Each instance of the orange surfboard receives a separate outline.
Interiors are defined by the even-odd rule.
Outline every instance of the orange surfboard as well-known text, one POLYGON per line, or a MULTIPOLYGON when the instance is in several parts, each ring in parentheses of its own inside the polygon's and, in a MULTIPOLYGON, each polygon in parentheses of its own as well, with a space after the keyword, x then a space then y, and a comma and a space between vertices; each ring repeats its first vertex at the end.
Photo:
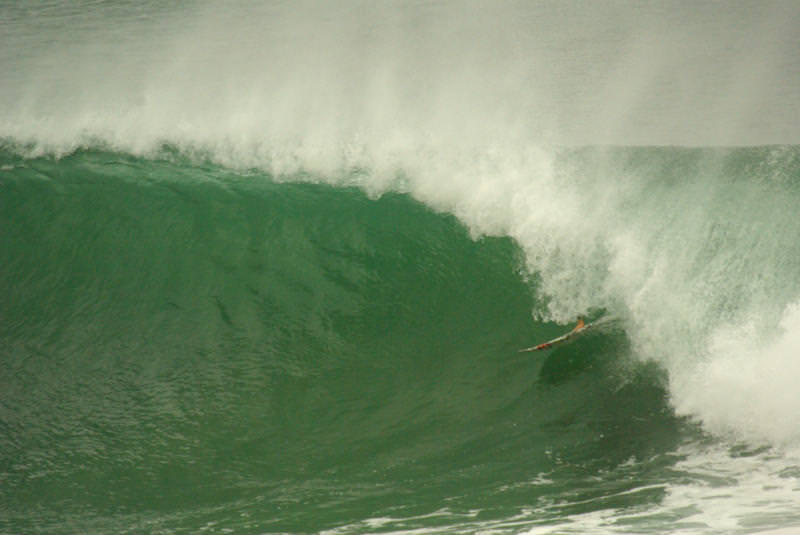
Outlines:
POLYGON ((577 325, 574 329, 567 333, 551 340, 531 347, 519 350, 519 352, 529 352, 547 349, 564 342, 585 331, 591 327, 594 323, 586 323, 582 320, 579 320, 577 325))

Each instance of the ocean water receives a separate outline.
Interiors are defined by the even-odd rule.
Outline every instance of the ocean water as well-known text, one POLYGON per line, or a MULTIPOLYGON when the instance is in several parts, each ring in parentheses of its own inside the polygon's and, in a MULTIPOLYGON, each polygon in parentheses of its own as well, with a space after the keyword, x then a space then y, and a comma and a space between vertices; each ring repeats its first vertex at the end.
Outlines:
POLYGON ((800 49, 800 11, 796 3, 515 3, 448 2, 346 3, 78 2, 0 3, 0 533, 648 533, 733 534, 800 531, 800 49), (579 315, 598 321, 595 329, 549 351, 521 354, 519 350, 569 331, 579 315))

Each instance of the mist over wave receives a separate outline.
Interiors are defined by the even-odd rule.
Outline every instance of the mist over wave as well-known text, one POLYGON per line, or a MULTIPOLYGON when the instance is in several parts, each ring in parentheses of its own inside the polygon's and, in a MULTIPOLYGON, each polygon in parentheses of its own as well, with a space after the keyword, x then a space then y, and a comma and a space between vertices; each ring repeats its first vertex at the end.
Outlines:
POLYGON ((740 2, 733 6, 679 1, 666 6, 612 2, 506 3, 462 2, 350 2, 340 5, 309 1, 267 4, 192 2, 170 7, 157 3, 68 3, 38 1, 3 5, 0 98, 0 134, 62 150, 99 140, 125 151, 146 152, 165 142, 205 149, 235 165, 339 166, 360 154, 378 162, 444 146, 474 150, 492 144, 512 153, 533 144, 709 145, 795 143, 800 139, 798 113, 800 56, 796 28, 800 22, 800 10, 794 2, 740 2))

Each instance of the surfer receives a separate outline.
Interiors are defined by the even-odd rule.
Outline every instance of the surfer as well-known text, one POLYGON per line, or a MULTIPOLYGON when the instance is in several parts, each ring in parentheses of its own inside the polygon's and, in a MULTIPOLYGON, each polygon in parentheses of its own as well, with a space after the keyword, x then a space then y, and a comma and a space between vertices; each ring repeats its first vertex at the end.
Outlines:
POLYGON ((586 323, 583 317, 579 316, 577 320, 577 325, 572 330, 565 334, 547 342, 542 343, 532 347, 521 349, 520 352, 524 352, 537 351, 550 348, 556 345, 566 341, 593 325, 592 323, 586 323))

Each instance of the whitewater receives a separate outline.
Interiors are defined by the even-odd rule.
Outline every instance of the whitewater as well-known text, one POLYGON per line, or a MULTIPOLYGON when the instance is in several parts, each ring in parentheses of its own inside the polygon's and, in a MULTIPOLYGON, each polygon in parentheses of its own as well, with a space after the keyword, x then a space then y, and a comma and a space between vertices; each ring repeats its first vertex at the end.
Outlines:
POLYGON ((2 393, 0 397, 0 530, 7 532, 226 532, 739 533, 800 529, 800 216, 800 10, 794 2, 696 3, 559 2, 213 3, 62 2, 53 0, 0 6, 0 252, 2 393), (608 320, 604 326, 544 355, 516 351, 568 331, 578 316, 608 320))

